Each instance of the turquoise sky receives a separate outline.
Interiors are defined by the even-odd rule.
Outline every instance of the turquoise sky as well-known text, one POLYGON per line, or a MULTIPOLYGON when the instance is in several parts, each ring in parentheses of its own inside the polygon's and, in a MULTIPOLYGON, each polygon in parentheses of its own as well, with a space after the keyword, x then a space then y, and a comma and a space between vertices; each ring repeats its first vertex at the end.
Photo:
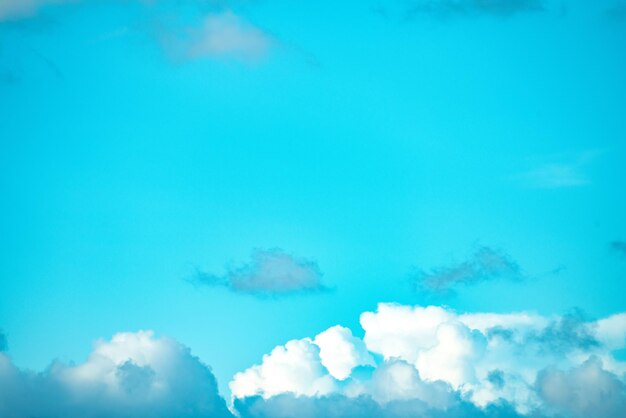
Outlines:
POLYGON ((0 2, 0 60, 0 326, 7 338, 9 354, 17 366, 41 371, 54 359, 83 361, 95 340, 123 331, 151 330, 183 342, 212 367, 224 395, 232 375, 256 362, 276 345, 341 324, 359 334, 359 315, 383 302, 444 305, 461 312, 534 312, 544 315, 563 314, 578 307, 590 318, 603 317, 626 309, 626 5, 610 1, 511 1, 513 9, 474 5, 482 2, 431 2, 431 10, 403 1, 306 2, 264 1, 144 3, 100 0, 34 5, 31 10, 11 9, 11 0, 0 2), (206 286, 196 279, 199 271, 221 277, 245 269, 256 251, 284 254, 317 267, 326 291, 260 296, 225 286, 206 286), (444 293, 417 286, 421 279, 456 270, 461 265, 472 270, 444 293), (485 247, 509 263, 504 270, 476 269, 473 259, 485 247), (207 12, 223 19, 201 26, 207 12))

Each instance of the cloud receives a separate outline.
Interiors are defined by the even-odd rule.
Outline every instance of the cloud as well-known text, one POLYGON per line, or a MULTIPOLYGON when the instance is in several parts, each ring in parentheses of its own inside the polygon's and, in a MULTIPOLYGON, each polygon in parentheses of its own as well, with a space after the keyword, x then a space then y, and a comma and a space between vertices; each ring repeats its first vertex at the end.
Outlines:
POLYGON ((5 21, 17 20, 35 15, 40 8, 51 4, 68 2, 73 0, 2 0, 0 3, 0 22, 5 21))
MULTIPOLYGON (((481 409, 470 403, 461 401, 447 409, 443 410, 430 407, 424 403, 417 400, 405 401, 396 401, 381 405, 368 396, 348 397, 341 395, 335 395, 315 398, 307 397, 298 397, 290 394, 286 394, 268 399, 257 397, 244 399, 235 401, 236 408, 242 418, 317 418, 321 417, 334 418, 475 418, 521 418, 510 406, 505 403, 491 405, 487 408, 481 409)), ((538 414, 532 418, 542 418, 538 414)))
POLYGON ((453 15, 478 15, 483 14, 488 15, 507 16, 525 12, 540 11, 544 9, 544 4, 543 0, 416 0, 412 2, 409 13, 411 14, 424 13, 446 16, 453 15))
POLYGON ((266 54, 273 41, 265 32, 246 22, 228 10, 227 12, 211 15, 205 18, 200 28, 191 30, 190 39, 186 53, 191 58, 196 58, 204 56, 220 56, 229 55, 249 59, 258 59, 266 54))
POLYGON ((161 418, 178 417, 197 418, 202 417, 233 418, 222 398, 218 395, 216 381, 210 369, 190 353, 189 349, 171 339, 154 337, 153 332, 142 331, 135 333, 118 333, 109 341, 99 341, 85 363, 70 366, 56 361, 43 374, 20 370, 14 366, 6 355, 0 353, 0 416, 6 418, 53 417, 76 418, 161 418))
POLYGON ((623 256, 626 256, 626 242, 617 240, 610 243, 611 249, 615 251, 623 256))
POLYGON ((574 417, 589 417, 622 418, 626 409, 626 384, 615 375, 604 370, 602 363, 597 357, 591 357, 581 365, 568 371, 564 371, 553 369, 544 370, 540 374, 537 381, 537 389, 540 396, 546 405, 561 413, 574 417))
POLYGON ((363 340, 346 328, 336 325, 311 338, 295 339, 275 348, 257 364, 235 375, 230 383, 233 398, 232 413, 218 393, 216 381, 210 369, 181 344, 169 338, 158 338, 150 331, 116 334, 110 340, 98 342, 85 362, 77 364, 54 362, 45 372, 37 373, 18 369, 6 354, 0 352, 0 415, 4 418, 168 418, 172 417, 253 418, 407 418, 411 417, 430 418, 621 418, 626 407, 626 363, 613 358, 612 351, 626 346, 626 312, 593 321, 576 312, 559 317, 548 317, 530 313, 461 313, 439 306, 426 307, 380 304, 376 311, 362 313, 363 340), (553 344, 561 340, 573 340, 568 344, 553 344))
POLYGON ((591 150, 572 156, 561 155, 551 157, 554 161, 544 162, 531 169, 514 177, 525 186, 533 188, 540 188, 551 189, 586 186, 592 183, 587 171, 588 166, 599 156, 600 152, 591 150))
POLYGON ((506 253, 487 247, 481 247, 474 253, 470 259, 461 263, 449 266, 437 268, 427 272, 421 272, 416 276, 417 287, 427 291, 442 292, 447 292, 460 285, 469 285, 484 281, 498 279, 522 279, 520 268, 506 253))
POLYGON ((316 262, 292 256, 279 249, 255 250, 252 255, 252 260, 248 263, 233 267, 229 267, 225 275, 221 276, 199 271, 193 278, 191 282, 211 286, 224 286, 233 292, 250 294, 263 297, 327 291, 329 289, 321 282, 322 274, 316 262))
MULTIPOLYGON (((265 31, 252 24, 228 8, 228 2, 210 0, 206 3, 188 4, 170 0, 158 0, 152 1, 134 0, 144 6, 143 10, 156 27, 155 35, 163 48, 170 56, 178 60, 192 60, 202 58, 232 58, 253 61, 263 58, 277 41, 265 31)), ((78 3, 80 0, 1 0, 0 5, 0 21, 19 20, 35 16, 40 8, 46 5, 66 3, 78 3)), ((40 56, 56 73, 60 73, 50 60, 40 56)))
POLYGON ((375 312, 364 312, 361 316, 361 325, 365 333, 362 341, 343 327, 333 327, 314 338, 293 340, 264 356, 261 363, 235 375, 230 385, 236 407, 242 417, 409 417, 483 417, 552 416, 556 413, 565 418, 594 418, 594 411, 604 411, 609 418, 617 411, 622 411, 626 396, 623 389, 626 364, 614 358, 611 351, 626 346, 626 312, 596 321, 588 320, 578 310, 557 318, 528 313, 476 313, 460 314, 439 306, 426 307, 380 304, 375 312), (335 343, 320 347, 316 343, 325 332, 343 336, 341 344, 352 345, 352 349, 329 350, 335 343), (596 385, 589 394, 577 395, 587 384, 596 385), (344 362, 346 367, 336 368, 337 362, 344 362), (578 397, 576 402, 568 402, 569 397, 578 397), (599 405, 605 395, 606 405, 599 405), (336 354, 336 362, 329 361, 336 354), (558 383, 569 379, 568 384, 558 383))
POLYGON ((626 2, 622 0, 622 1, 616 3, 606 11, 606 15, 611 18, 617 20, 621 20, 619 21, 626 19, 626 2))

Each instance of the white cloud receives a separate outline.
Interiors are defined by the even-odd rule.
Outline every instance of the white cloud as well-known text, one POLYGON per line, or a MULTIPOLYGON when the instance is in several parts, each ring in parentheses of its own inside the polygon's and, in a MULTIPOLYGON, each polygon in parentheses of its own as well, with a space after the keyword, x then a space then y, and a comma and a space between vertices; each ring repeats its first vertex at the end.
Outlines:
POLYGON ((290 393, 309 396, 329 394, 335 389, 335 380, 328 373, 321 361, 319 347, 309 338, 289 341, 285 345, 274 348, 270 354, 264 356, 261 364, 253 366, 245 371, 236 374, 229 385, 233 396, 242 397, 261 395, 266 398, 282 393, 290 393))
POLYGON ((321 333, 315 337, 314 342, 320 349, 320 358, 321 362, 332 376, 339 380, 345 380, 351 373, 354 368, 358 366, 374 366, 375 364, 363 341, 353 336, 351 331, 347 328, 337 325, 321 333))
MULTIPOLYGON (((508 414, 527 414, 552 411, 563 395, 552 398, 537 389, 544 378, 548 389, 547 370, 576 370, 591 358, 602 359, 601 374, 619 382, 626 365, 613 357, 611 351, 626 346, 626 313, 595 321, 587 321, 577 312, 559 317, 546 317, 526 312, 501 314, 495 313, 459 314, 446 308, 433 306, 427 307, 380 304, 375 312, 366 312, 361 315, 361 324, 365 332, 362 342, 342 327, 333 327, 312 339, 297 340, 277 348, 259 364, 234 377, 231 387, 235 399, 259 395, 264 399, 263 407, 256 401, 241 401, 246 408, 253 404, 260 408, 275 408, 280 404, 295 408, 293 399, 281 395, 328 397, 320 404, 306 404, 311 408, 332 408, 329 403, 338 402, 342 409, 351 398, 356 409, 364 405, 363 397, 373 399, 383 410, 377 411, 384 416, 393 416, 388 408, 416 408, 445 410, 460 407, 467 416, 490 416, 488 411, 511 405, 516 412, 509 410, 508 414), (275 358, 288 357, 290 361, 280 361, 280 369, 274 366, 275 358), (329 384, 319 390, 321 380, 329 384), (307 355, 296 354, 305 347, 307 355), (286 384, 279 387, 274 378, 286 384), (368 360, 378 358, 374 364, 368 360), (275 397, 281 401, 271 401, 275 397)), ((568 393, 578 391, 576 385, 565 389, 568 393)), ((581 416, 592 418, 580 405, 581 416)))
POLYGON ((149 330, 135 333, 121 333, 114 336, 111 341, 99 341, 86 362, 76 365, 68 365, 56 362, 44 373, 21 371, 14 366, 6 355, 0 354, 0 416, 7 418, 49 417, 80 418, 87 417, 102 418, 134 417, 138 418, 201 417, 232 417, 223 399, 218 395, 216 381, 210 369, 189 353, 189 349, 169 338, 156 338, 149 330))

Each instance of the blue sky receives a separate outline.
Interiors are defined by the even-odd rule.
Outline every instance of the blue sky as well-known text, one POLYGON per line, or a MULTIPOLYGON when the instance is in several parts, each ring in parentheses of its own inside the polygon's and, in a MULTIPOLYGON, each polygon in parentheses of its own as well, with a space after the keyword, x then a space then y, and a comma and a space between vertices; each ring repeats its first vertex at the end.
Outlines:
POLYGON ((181 342, 212 369, 222 395, 229 399, 231 378, 289 340, 314 336, 338 323, 363 338, 360 314, 377 310, 378 303, 445 307, 455 312, 529 313, 548 318, 580 309, 589 322, 626 311, 626 237, 626 3, 617 2, 493 0, 344 2, 210 1, 205 2, 88 0, 63 2, 0 0, 0 325, 11 361, 20 369, 42 371, 54 360, 84 362, 95 340, 145 329, 181 342), (429 288, 428 283, 445 283, 443 291, 429 288))

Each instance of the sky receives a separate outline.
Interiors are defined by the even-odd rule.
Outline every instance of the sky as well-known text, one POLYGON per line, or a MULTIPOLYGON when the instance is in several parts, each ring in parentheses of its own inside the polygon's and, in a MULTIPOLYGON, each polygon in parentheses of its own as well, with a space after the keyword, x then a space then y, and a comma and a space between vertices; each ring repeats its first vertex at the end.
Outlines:
POLYGON ((0 0, 0 415, 10 417, 344 417, 501 417, 622 418, 626 405, 626 2, 615 0, 372 0, 348 2, 292 2, 265 0, 0 0))

